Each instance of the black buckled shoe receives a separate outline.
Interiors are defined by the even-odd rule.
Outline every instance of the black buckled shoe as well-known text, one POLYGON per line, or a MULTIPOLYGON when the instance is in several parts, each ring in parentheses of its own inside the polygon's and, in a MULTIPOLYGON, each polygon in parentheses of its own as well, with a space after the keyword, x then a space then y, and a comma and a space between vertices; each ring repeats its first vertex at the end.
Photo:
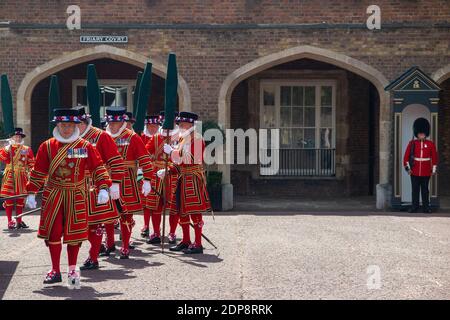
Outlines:
POLYGON ((17 229, 27 229, 30 227, 24 223, 26 222, 21 221, 23 222, 21 222, 17 224, 17 229))
POLYGON ((99 254, 106 252, 107 248, 105 244, 103 243, 102 243, 99 250, 99 254))
POLYGON ((98 255, 101 256, 103 257, 106 256, 110 256, 110 253, 115 251, 116 249, 114 244, 111 248, 106 248, 106 250, 98 255))
POLYGON ((120 259, 129 259, 129 250, 125 249, 121 249, 120 252, 120 259))
POLYGON ((160 236, 156 234, 152 234, 146 242, 148 244, 161 244, 161 238, 160 236))
POLYGON ((190 244, 185 243, 181 242, 177 245, 169 248, 170 251, 178 252, 179 251, 183 251, 185 249, 189 248, 190 244))
POLYGON ((62 280, 61 273, 58 273, 52 270, 48 272, 43 282, 45 284, 50 284, 62 282, 62 280))
POLYGON ((149 236, 149 228, 143 228, 141 231, 141 237, 144 238, 148 238, 149 236))
POLYGON ((99 269, 99 263, 97 262, 93 262, 89 257, 80 268, 80 270, 94 270, 99 269))
POLYGON ((174 233, 169 233, 168 238, 168 243, 171 244, 176 244, 176 234, 174 233))
POLYGON ((182 250, 184 254, 203 254, 203 247, 201 246, 190 245, 189 247, 183 250, 182 250))

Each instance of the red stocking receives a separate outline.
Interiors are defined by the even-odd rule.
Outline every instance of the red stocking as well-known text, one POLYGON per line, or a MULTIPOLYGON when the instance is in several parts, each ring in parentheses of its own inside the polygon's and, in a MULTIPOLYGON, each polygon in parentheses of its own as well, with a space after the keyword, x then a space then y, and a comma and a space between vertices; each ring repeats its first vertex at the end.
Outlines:
POLYGON ((62 245, 59 241, 59 243, 54 242, 56 243, 51 242, 53 243, 48 243, 52 264, 52 270, 58 273, 60 273, 60 258, 62 249, 62 245))
POLYGON ((198 246, 202 246, 202 236, 201 238, 202 232, 203 222, 201 214, 192 214, 191 217, 192 220, 194 225, 195 239, 195 245, 198 246))
POLYGON ((144 217, 144 228, 147 228, 148 230, 149 226, 151 213, 151 210, 147 208, 145 208, 143 209, 144 217))
POLYGON ((155 234, 160 235, 161 231, 160 232, 161 220, 161 213, 157 212, 154 211, 152 214, 151 219, 152 217, 152 223, 153 229, 155 234))
POLYGON ((98 256, 101 244, 102 239, 101 226, 99 225, 91 225, 93 226, 89 226, 88 240, 89 240, 91 247, 89 251, 89 255, 90 259, 94 262, 98 262, 98 256))
POLYGON ((74 270, 76 266, 78 253, 81 245, 81 243, 77 243, 79 244, 68 244, 67 247, 68 263, 69 267, 69 271, 74 270))
POLYGON ((131 214, 127 214, 127 215, 122 216, 120 221, 121 225, 120 227, 122 236, 122 249, 127 250, 129 249, 129 243, 131 235, 132 229, 132 224, 133 218, 131 214))
POLYGON ((170 214, 169 217, 170 233, 175 234, 177 226, 178 226, 179 215, 177 214, 170 214))
POLYGON ((10 223, 12 219, 12 216, 13 206, 5 206, 6 216, 7 214, 8 223, 10 223))
MULTIPOLYGON (((23 211, 23 207, 21 206, 16 206, 16 216, 20 215, 20 213, 21 215, 23 211)), ((18 218, 17 221, 18 225, 19 224, 22 222, 22 218, 18 218)))
POLYGON ((105 223, 104 226, 105 226, 106 236, 107 247, 110 248, 112 248, 113 247, 115 243, 114 234, 114 223, 105 223))

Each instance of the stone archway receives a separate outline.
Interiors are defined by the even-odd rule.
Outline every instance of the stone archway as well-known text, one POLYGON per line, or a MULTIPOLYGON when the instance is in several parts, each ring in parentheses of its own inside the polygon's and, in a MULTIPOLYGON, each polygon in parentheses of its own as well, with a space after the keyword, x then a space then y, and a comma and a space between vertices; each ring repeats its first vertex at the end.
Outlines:
MULTIPOLYGON (((108 58, 123 62, 143 68, 150 59, 146 56, 123 49, 107 45, 100 45, 65 54, 37 67, 26 75, 19 86, 17 94, 17 125, 24 128, 25 132, 30 132, 30 136, 26 138, 31 139, 31 122, 29 115, 31 114, 31 98, 33 90, 40 81, 59 71, 78 64, 95 59, 104 58, 108 58)), ((179 75, 179 104, 181 110, 191 111, 191 101, 189 89, 185 80, 179 75)), ((163 78, 166 76, 166 66, 162 63, 151 59, 153 73, 163 78)))
MULTIPOLYGON (((386 77, 379 71, 363 62, 343 54, 328 50, 306 45, 291 48, 259 58, 241 67, 228 75, 222 85, 219 93, 218 110, 218 122, 224 128, 230 128, 230 122, 231 96, 234 89, 240 82, 247 78, 271 67, 291 61, 306 58, 328 63, 350 71, 363 77, 371 82, 376 88, 378 92, 380 100, 380 131, 379 142, 380 146, 379 151, 380 167, 379 184, 385 186, 389 185, 390 164, 390 149, 391 145, 390 136, 392 119, 391 118, 391 110, 389 94, 384 89, 389 83, 386 77)), ((388 188, 377 188, 377 208, 386 207, 387 203, 387 197, 388 188)), ((226 185, 230 183, 230 165, 220 165, 220 169, 223 173, 223 181, 226 185)))
POLYGON ((448 65, 446 65, 446 66, 439 69, 434 72, 431 77, 436 83, 440 84, 449 78, 450 78, 450 64, 448 65))

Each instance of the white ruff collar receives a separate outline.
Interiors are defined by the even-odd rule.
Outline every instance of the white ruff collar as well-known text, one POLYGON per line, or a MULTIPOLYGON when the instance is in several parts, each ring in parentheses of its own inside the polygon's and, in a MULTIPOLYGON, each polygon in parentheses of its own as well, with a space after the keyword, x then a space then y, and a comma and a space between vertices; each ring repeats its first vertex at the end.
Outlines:
POLYGON ((80 131, 78 127, 75 128, 75 132, 73 133, 71 137, 67 138, 68 139, 63 138, 59 132, 58 127, 55 127, 53 130, 53 135, 56 140, 62 143, 71 143, 75 141, 79 138, 80 134, 80 131))
POLYGON ((122 133, 125 128, 126 128, 127 124, 126 121, 125 123, 124 121, 122 126, 117 133, 113 134, 110 129, 108 124, 105 130, 112 138, 116 138, 117 137, 122 133))
POLYGON ((190 128, 187 130, 186 130, 181 131, 180 129, 180 138, 184 138, 191 134, 194 130, 195 128, 194 126, 190 128))
POLYGON ((154 134, 150 134, 147 129, 147 126, 145 126, 143 132, 144 135, 148 137, 150 137, 154 136, 154 134))
POLYGON ((83 138, 91 128, 92 126, 92 119, 88 119, 88 126, 87 124, 85 131, 84 129, 83 133, 80 134, 80 137, 83 138))
POLYGON ((9 139, 8 141, 10 145, 24 145, 24 141, 23 139, 20 143, 16 143, 13 139, 9 139))
MULTIPOLYGON (((179 127, 177 126, 175 126, 173 130, 169 130, 169 136, 173 136, 179 133, 179 127)), ((163 136, 167 136, 166 132, 168 131, 166 130, 161 127, 158 130, 158 134, 162 135, 163 136)))

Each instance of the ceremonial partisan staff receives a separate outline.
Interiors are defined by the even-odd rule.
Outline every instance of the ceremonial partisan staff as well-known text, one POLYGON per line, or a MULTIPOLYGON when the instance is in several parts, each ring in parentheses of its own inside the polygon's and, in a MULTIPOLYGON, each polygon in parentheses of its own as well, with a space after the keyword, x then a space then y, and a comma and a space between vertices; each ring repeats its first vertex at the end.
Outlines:
MULTIPOLYGON (((93 126, 101 129, 101 117, 100 113, 101 103, 101 92, 96 71, 95 64, 88 64, 87 69, 86 85, 87 91, 87 102, 89 109, 89 113, 91 116, 92 124, 93 126)), ((115 203, 118 210, 121 214, 124 212, 120 199, 116 199, 115 203)))
POLYGON ((52 122, 53 118, 53 109, 61 107, 60 100, 60 93, 59 88, 58 77, 55 75, 51 75, 50 79, 50 83, 48 99, 48 106, 49 126, 49 130, 48 135, 51 136, 54 127, 54 123, 52 122))
MULTIPOLYGON (((7 76, 5 73, 1 77, 0 92, 1 90, 1 99, 3 118, 4 132, 8 137, 14 132, 13 109, 12 95, 11 92, 7 76)), ((13 193, 16 194, 16 186, 14 166, 14 152, 11 144, 9 147, 9 151, 11 167, 11 173, 13 188, 13 193)), ((13 210, 16 211, 16 202, 14 201, 13 210)))
POLYGON ((152 64, 149 62, 147 62, 143 73, 139 79, 139 73, 138 78, 136 84, 139 84, 139 88, 135 90, 135 96, 137 96, 137 102, 135 110, 133 110, 133 115, 135 118, 135 122, 133 126, 134 131, 138 133, 142 132, 144 128, 144 123, 150 97, 151 92, 152 64))
MULTIPOLYGON (((170 53, 168 59, 167 71, 165 85, 165 95, 164 118, 162 129, 166 133, 165 138, 165 144, 170 144, 170 139, 169 132, 174 129, 174 125, 175 109, 177 101, 178 75, 176 61, 176 56, 174 53, 170 53)), ((169 155, 165 154, 164 161, 164 173, 163 194, 167 196, 167 189, 169 186, 168 165, 169 155)), ((167 207, 167 197, 163 197, 163 218, 162 216, 163 221, 161 243, 161 249, 164 253, 165 220, 167 207)))
POLYGON ((142 71, 138 71, 136 80, 135 87, 133 94, 133 115, 135 119, 137 116, 137 112, 139 95, 139 91, 140 85, 142 78, 143 73, 142 71))

